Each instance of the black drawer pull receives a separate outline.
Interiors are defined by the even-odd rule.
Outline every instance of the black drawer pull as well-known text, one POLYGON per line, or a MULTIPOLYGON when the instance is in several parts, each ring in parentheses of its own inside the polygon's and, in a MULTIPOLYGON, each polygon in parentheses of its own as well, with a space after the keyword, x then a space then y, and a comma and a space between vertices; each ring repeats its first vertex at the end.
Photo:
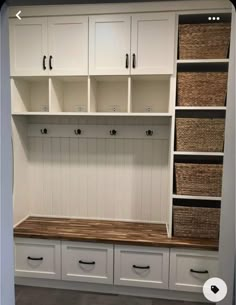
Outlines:
POLYGON ((199 270, 190 269, 190 272, 194 273, 203 274, 208 274, 209 273, 208 270, 199 271, 199 270))
POLYGON ((33 257, 28 256, 27 259, 29 260, 38 261, 42 261, 43 259, 43 257, 37 257, 39 258, 33 257))
POLYGON ((138 269, 150 269, 150 266, 141 266, 133 265, 133 268, 138 269))
POLYGON ((79 260, 79 264, 91 265, 95 265, 95 261, 90 262, 86 262, 86 261, 79 260))

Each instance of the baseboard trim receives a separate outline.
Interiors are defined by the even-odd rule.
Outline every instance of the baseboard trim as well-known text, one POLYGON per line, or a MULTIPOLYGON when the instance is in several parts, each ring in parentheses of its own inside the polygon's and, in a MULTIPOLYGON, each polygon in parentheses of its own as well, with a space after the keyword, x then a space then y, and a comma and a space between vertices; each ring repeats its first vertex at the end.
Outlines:
POLYGON ((155 298, 184 301, 201 302, 208 303, 204 297, 201 293, 195 293, 175 291, 155 289, 141 288, 130 287, 118 286, 99 284, 83 283, 77 282, 73 282, 58 280, 39 279, 29 278, 15 277, 15 284, 20 285, 37 287, 54 288, 59 289, 76 290, 80 291, 87 292, 110 294, 118 295, 119 294, 140 297, 155 298))

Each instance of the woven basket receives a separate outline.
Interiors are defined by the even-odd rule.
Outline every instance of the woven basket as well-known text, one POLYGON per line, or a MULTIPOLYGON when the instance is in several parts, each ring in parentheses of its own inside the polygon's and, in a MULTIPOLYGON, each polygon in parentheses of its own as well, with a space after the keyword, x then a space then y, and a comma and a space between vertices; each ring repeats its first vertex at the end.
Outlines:
POLYGON ((229 46, 230 38, 230 23, 209 23, 205 24, 183 24, 179 25, 179 59, 222 59, 227 58, 229 46))
POLYGON ((177 95, 177 106, 224 106, 225 104, 227 89, 227 84, 228 72, 178 72, 177 95))
POLYGON ((203 164, 181 163, 175 163, 176 187, 176 194, 179 195, 207 196, 219 197, 221 196, 222 180, 222 173, 223 169, 222 164, 203 164))
POLYGON ((209 208, 195 207, 173 206, 173 219, 174 223, 173 230, 173 235, 177 237, 187 237, 200 238, 219 239, 220 208, 209 208))
POLYGON ((187 151, 210 152, 222 152, 224 147, 224 139, 225 119, 220 119, 190 118, 176 118, 176 151, 187 151))

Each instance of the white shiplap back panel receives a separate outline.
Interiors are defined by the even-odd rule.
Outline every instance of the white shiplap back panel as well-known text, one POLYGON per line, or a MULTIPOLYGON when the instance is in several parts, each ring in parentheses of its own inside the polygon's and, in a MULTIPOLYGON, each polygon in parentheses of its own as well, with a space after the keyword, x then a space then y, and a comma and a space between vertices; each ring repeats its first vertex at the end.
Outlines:
POLYGON ((168 213, 168 139, 156 139, 149 137, 137 139, 105 138, 45 137, 29 136, 30 174, 30 198, 31 214, 35 214, 78 217, 108 219, 155 221, 166 222, 168 213))

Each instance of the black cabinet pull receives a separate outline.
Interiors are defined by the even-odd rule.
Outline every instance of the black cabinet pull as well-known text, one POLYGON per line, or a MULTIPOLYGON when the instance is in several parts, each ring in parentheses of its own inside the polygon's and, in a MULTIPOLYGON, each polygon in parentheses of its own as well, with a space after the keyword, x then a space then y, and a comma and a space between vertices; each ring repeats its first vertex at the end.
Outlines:
POLYGON ((81 135, 81 129, 75 129, 74 132, 76 135, 81 135))
POLYGON ((130 68, 129 67, 129 56, 130 55, 126 54, 126 69, 130 68))
POLYGON ((52 64, 52 60, 53 58, 50 54, 49 61, 49 69, 52 70, 53 69, 52 64))
POLYGON ((43 257, 37 257, 39 258, 33 257, 28 256, 27 259, 29 260, 38 261, 42 261, 43 259, 43 257))
POLYGON ((42 129, 40 129, 41 134, 47 134, 47 132, 48 132, 46 128, 42 129))
POLYGON ((117 134, 117 131, 113 129, 114 130, 110 130, 110 135, 114 136, 115 135, 117 134))
POLYGON ((208 274, 209 273, 208 270, 199 271, 199 270, 190 269, 190 272, 194 273, 203 274, 208 274))
POLYGON ((79 260, 79 264, 91 265, 95 265, 95 261, 90 262, 86 262, 86 261, 79 260))
POLYGON ((46 56, 44 54, 43 59, 43 70, 46 70, 46 56))
POLYGON ((138 269, 150 269, 150 266, 141 266, 133 265, 133 268, 138 269))
POLYGON ((134 53, 133 52, 133 56, 132 54, 133 57, 132 66, 134 70, 136 67, 136 57, 134 53))
POLYGON ((146 133, 147 136, 152 136, 153 135, 153 131, 151 130, 147 130, 146 133))

